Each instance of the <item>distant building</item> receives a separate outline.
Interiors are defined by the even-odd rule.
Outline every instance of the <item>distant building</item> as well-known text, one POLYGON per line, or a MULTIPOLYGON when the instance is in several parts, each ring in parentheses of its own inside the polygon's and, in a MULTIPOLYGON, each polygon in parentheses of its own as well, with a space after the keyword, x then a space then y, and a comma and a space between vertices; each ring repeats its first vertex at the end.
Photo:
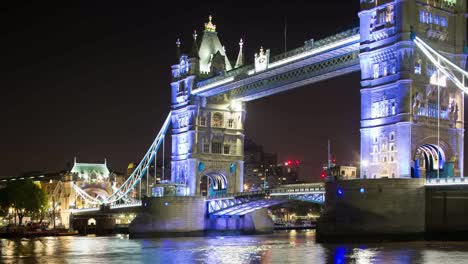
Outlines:
POLYGON ((347 180, 352 179, 357 179, 357 167, 353 166, 336 166, 331 169, 331 172, 332 176, 337 176, 341 179, 347 180))
POLYGON ((269 187, 274 186, 278 184, 277 178, 277 154, 265 153, 262 146, 255 143, 252 140, 246 139, 244 145, 244 191, 253 191, 263 189, 266 182, 269 187))
POLYGON ((297 160, 290 160, 283 162, 284 163, 277 164, 278 185, 289 184, 295 184, 299 183, 299 178, 301 162, 297 160))
POLYGON ((93 182, 106 180, 109 179, 110 173, 110 172, 107 166, 107 162, 108 161, 104 160, 104 163, 78 163, 75 157, 74 161, 74 165, 70 172, 72 175, 76 176, 81 180, 93 182))
POLYGON ((278 162, 277 154, 264 152, 263 146, 256 144, 252 140, 246 139, 244 145, 244 191, 253 191, 263 189, 265 185, 269 188, 276 187, 283 184, 294 184, 298 182, 300 167, 300 161, 296 160, 292 161, 278 162))

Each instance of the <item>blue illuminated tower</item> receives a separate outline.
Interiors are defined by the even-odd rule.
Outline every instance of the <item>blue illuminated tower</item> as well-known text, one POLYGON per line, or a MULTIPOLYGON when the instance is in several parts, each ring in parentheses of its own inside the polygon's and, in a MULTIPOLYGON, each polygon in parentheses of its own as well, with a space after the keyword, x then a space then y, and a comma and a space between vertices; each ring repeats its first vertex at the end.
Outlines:
POLYGON ((188 195, 214 194, 227 192, 232 193, 242 191, 243 181, 243 147, 244 137, 243 130, 245 115, 245 103, 231 101, 228 94, 223 94, 210 97, 204 97, 191 94, 192 89, 196 88, 197 81, 223 74, 232 68, 225 51, 219 40, 211 15, 206 26, 199 46, 196 32, 193 36, 193 45, 188 55, 180 52, 180 41, 177 42, 178 54, 178 64, 172 66, 172 75, 173 79, 171 84, 172 131, 171 182, 187 185, 188 195))
POLYGON ((404 177, 444 177, 459 176, 463 174, 463 137, 464 133, 463 94, 454 85, 439 74, 435 68, 415 47, 410 38, 412 31, 458 65, 465 69, 466 56, 463 52, 466 39, 466 22, 465 17, 466 1, 453 0, 424 1, 420 0, 361 0, 360 23, 361 45, 360 60, 362 77, 361 102, 361 178, 404 177))

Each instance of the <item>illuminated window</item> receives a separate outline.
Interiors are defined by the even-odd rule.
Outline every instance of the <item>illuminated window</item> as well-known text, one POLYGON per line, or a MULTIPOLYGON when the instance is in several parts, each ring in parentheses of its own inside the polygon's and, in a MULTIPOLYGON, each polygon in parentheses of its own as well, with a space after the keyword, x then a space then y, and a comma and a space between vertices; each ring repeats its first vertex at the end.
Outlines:
POLYGON ((447 21, 447 17, 445 16, 441 16, 440 19, 440 25, 443 27, 447 27, 448 25, 447 21))
POLYGON ((383 76, 387 76, 387 72, 388 74, 387 70, 387 66, 385 63, 383 66, 383 76))
POLYGON ((233 128, 234 126, 234 120, 233 119, 229 119, 228 122, 228 126, 229 128, 233 128))
POLYGON ((214 127, 222 127, 223 125, 223 115, 220 113, 214 113, 213 115, 212 122, 213 120, 212 125, 214 127))
POLYGON ((377 145, 373 145, 373 153, 378 153, 378 146, 377 145))
POLYGON ((222 152, 222 144, 218 142, 213 142, 212 145, 212 153, 217 154, 221 154, 222 152))
POLYGON ((392 115, 396 115, 396 104, 395 100, 392 100, 391 105, 391 113, 392 115))
POLYGON ((425 11, 421 10, 420 9, 419 15, 420 13, 420 23, 425 23, 426 19, 425 11))
POLYGON ((223 150, 223 154, 228 155, 230 154, 230 145, 225 144, 223 150))
POLYGON ((416 61, 415 64, 414 69, 414 73, 420 75, 421 73, 421 61, 420 59, 416 61))
POLYGON ((373 67, 373 78, 375 79, 379 78, 379 64, 374 64, 373 67))
POLYGON ((427 12, 427 23, 430 24, 433 22, 432 15, 433 14, 429 12, 428 14, 427 12))
POLYGON ((433 23, 436 25, 439 25, 439 16, 438 15, 434 15, 433 19, 433 23))

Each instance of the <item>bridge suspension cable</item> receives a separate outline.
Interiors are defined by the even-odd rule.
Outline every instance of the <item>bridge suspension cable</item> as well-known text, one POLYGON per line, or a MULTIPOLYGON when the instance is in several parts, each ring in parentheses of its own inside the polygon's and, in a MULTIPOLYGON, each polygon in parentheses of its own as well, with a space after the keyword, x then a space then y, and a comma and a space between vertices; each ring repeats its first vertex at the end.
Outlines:
MULTIPOLYGON (((416 36, 412 36, 413 40, 415 44, 422 52, 436 67, 443 75, 449 79, 460 89, 464 92, 468 94, 468 87, 465 86, 465 80, 468 76, 468 72, 464 70, 460 67, 443 56, 437 51, 432 48, 420 38, 416 36)), ((436 81, 439 82, 439 80, 436 81)))
POLYGON ((72 186, 76 193, 83 199, 88 203, 94 205, 99 205, 103 203, 103 202, 98 199, 94 197, 93 197, 87 193, 82 189, 74 183, 73 182, 72 186))
POLYGON ((160 147, 164 139, 170 123, 171 117, 171 113, 169 113, 164 123, 157 136, 151 145, 149 149, 139 164, 132 173, 129 177, 119 188, 115 190, 113 194, 108 197, 106 203, 112 204, 118 201, 127 196, 130 191, 134 189, 141 180, 144 175, 149 172, 149 168, 151 164, 156 157, 156 154, 160 147))

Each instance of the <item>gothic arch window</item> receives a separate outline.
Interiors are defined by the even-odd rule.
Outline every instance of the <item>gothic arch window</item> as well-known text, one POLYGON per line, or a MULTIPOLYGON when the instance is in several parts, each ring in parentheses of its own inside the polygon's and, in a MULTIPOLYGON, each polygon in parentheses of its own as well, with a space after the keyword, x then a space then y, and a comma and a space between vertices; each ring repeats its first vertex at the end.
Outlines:
POLYGON ((420 75, 421 73, 421 63, 422 63, 421 59, 417 59, 419 60, 416 60, 414 68, 414 73, 420 75))
POLYGON ((180 83, 179 81, 179 87, 178 92, 180 93, 184 92, 185 88, 185 81, 181 81, 180 83))
POLYGON ((214 113, 212 119, 212 126, 215 127, 222 127, 223 125, 223 116, 222 114, 217 112, 218 113, 214 113))
POLYGON ((200 126, 206 126, 207 125, 206 122, 206 117, 205 116, 201 116, 200 119, 200 126))
POLYGON ((374 64, 373 67, 373 78, 375 79, 379 78, 379 64, 374 64))
POLYGON ((222 154, 222 148, 223 144, 220 142, 214 142, 213 141, 212 146, 211 152, 214 154, 222 154))
POLYGON ((228 127, 230 128, 234 128, 234 119, 229 119, 228 122, 228 127))

